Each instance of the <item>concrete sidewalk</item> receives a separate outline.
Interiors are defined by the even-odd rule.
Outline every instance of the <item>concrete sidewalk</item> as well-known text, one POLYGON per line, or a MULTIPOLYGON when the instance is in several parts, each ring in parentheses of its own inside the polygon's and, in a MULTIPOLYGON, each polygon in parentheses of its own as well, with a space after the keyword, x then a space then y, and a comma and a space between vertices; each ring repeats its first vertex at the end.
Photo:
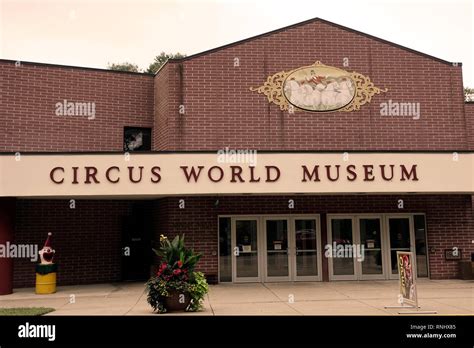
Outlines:
MULTIPOLYGON (((177 313, 168 315, 398 315, 399 309, 384 309, 384 306, 397 305, 398 281, 340 281, 338 282, 309 282, 253 284, 222 284, 210 286, 210 291, 204 304, 204 310, 196 313, 177 313)), ((146 300, 144 283, 117 283, 92 285, 59 287, 57 293, 50 295, 34 295, 34 289, 17 289, 12 295, 0 296, 0 307, 52 307, 57 310, 48 315, 153 315, 152 311, 146 300)), ((419 304, 422 310, 433 310, 443 315, 474 315, 474 282, 459 280, 439 280, 418 280, 419 304)))

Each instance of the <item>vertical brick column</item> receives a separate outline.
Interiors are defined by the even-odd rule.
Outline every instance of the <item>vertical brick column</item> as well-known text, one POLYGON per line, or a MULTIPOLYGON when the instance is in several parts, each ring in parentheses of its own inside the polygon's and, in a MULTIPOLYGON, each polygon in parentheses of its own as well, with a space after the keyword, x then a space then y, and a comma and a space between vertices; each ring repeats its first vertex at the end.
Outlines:
MULTIPOLYGON (((0 245, 6 245, 7 242, 13 242, 14 234, 15 210, 15 198, 0 198, 0 245)), ((13 259, 4 257, 0 257, 0 295, 4 295, 12 293, 13 275, 13 259)))

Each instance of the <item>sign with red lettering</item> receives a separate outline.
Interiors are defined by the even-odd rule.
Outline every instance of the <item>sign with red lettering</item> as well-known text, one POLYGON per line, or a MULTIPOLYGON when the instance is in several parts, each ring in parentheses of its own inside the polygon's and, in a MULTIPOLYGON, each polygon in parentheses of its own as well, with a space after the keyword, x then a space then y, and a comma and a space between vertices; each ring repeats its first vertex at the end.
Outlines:
POLYGON ((411 306, 418 307, 417 295, 416 282, 416 275, 414 270, 413 259, 413 252, 403 252, 397 251, 397 262, 399 275, 399 279, 401 302, 403 304, 407 304, 411 306))
MULTIPOLYGON (((300 177, 295 179, 301 182, 317 182, 326 181, 330 182, 345 181, 352 182, 358 180, 371 182, 376 180, 389 181, 418 181, 417 165, 377 165, 365 164, 359 167, 355 165, 348 165, 343 167, 339 165, 318 165, 310 166, 304 165, 300 166, 300 177)), ((96 166, 73 166, 69 168, 61 167, 52 167, 49 175, 52 182, 56 184, 62 184, 66 181, 72 184, 99 184, 103 181, 114 184, 119 183, 122 178, 132 183, 140 183, 144 178, 154 184, 161 182, 161 166, 154 166, 147 168, 140 166, 128 166, 122 169, 117 166, 110 166, 100 171, 96 166)), ((256 174, 256 166, 249 166, 233 165, 225 167, 215 165, 208 167, 201 165, 190 166, 184 165, 179 167, 182 176, 186 179, 186 183, 197 183, 207 180, 214 183, 219 183, 225 179, 230 183, 254 183, 263 182, 268 183, 277 182, 283 173, 277 165, 264 165, 263 175, 256 174)))
POLYGON ((296 152, 280 153, 274 152, 256 153, 250 158, 223 157, 218 153, 156 153, 53 154, 23 154, 20 161, 13 155, 0 155, 0 197, 64 197, 147 196, 237 194, 379 194, 410 193, 419 194, 430 193, 437 194, 445 193, 472 194, 474 190, 473 182, 474 154, 460 154, 456 162, 449 153, 355 153, 326 153, 296 152))

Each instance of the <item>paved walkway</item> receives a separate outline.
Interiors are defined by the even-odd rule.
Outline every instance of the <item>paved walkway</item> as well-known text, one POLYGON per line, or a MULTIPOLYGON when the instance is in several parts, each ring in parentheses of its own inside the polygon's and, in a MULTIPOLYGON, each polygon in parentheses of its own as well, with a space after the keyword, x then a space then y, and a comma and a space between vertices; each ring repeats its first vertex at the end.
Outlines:
MULTIPOLYGON (((211 286, 203 311, 184 315, 393 315, 398 315, 399 309, 384 309, 384 306, 397 305, 398 281, 342 281, 337 282, 245 284, 223 284, 211 286)), ((144 283, 119 283, 78 286, 59 287, 57 293, 50 295, 34 295, 34 289, 17 289, 12 295, 0 296, 0 307, 52 307, 57 310, 48 315, 152 315, 151 307, 147 304, 144 283)), ((454 280, 436 281, 430 280, 418 280, 419 303, 422 310, 436 310, 438 314, 461 315, 474 315, 474 281, 454 280)))

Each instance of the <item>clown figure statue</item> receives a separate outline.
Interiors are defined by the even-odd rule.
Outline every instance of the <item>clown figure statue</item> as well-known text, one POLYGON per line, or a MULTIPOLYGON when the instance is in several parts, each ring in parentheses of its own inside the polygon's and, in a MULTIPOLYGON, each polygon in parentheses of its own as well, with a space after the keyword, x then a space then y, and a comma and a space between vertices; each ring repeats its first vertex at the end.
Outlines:
POLYGON ((39 252, 40 258, 41 263, 36 265, 36 294, 51 294, 56 292, 56 279, 57 265, 53 263, 53 259, 55 254, 55 250, 51 246, 51 239, 52 233, 49 231, 47 239, 43 247, 39 252))
POLYGON ((43 265, 49 265, 54 263, 52 262, 54 257, 55 251, 51 246, 51 239, 52 233, 50 232, 49 231, 47 239, 43 247, 39 252, 41 263, 43 265))

